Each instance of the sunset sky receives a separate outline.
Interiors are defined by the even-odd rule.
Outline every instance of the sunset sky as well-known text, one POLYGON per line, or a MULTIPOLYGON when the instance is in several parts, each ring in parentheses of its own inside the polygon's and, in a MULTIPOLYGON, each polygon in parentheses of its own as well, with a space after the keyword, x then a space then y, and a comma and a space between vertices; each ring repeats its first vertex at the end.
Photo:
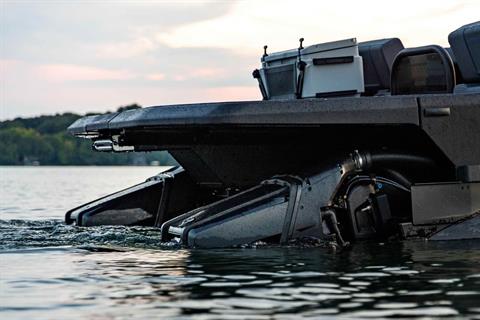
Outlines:
POLYGON ((448 46, 448 33, 463 25, 480 19, 480 1, 476 0, 328 1, 239 0, 211 1, 98 1, 52 1, 0 0, 0 119, 9 119, 19 116, 29 116, 69 111, 80 113, 113 110, 119 106, 136 102, 144 106, 180 103, 260 99, 260 93, 250 71, 258 67, 263 45, 268 43, 270 52, 297 47, 299 37, 305 37, 305 45, 353 37, 361 41, 389 37, 399 37, 406 47, 434 44, 448 46))

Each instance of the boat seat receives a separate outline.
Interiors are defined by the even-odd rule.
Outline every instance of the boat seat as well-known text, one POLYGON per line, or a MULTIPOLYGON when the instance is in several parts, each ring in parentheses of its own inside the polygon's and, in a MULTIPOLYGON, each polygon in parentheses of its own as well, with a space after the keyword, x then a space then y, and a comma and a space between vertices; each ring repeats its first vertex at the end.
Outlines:
POLYGON ((392 67, 391 82, 391 95, 421 94, 452 93, 456 83, 454 65, 450 56, 444 48, 436 45, 430 45, 421 47, 411 48, 404 49, 398 53, 394 60, 392 67))
POLYGON ((362 56, 364 77, 365 91, 364 95, 370 96, 373 95, 381 95, 387 93, 390 89, 390 84, 391 68, 395 57, 404 47, 401 41, 397 38, 389 38, 385 39, 381 39, 363 42, 359 43, 359 54, 362 56))
POLYGON ((462 80, 460 84, 455 87, 454 92, 459 93, 480 92, 480 21, 478 21, 461 27, 451 33, 448 38, 453 54, 455 57, 462 80))

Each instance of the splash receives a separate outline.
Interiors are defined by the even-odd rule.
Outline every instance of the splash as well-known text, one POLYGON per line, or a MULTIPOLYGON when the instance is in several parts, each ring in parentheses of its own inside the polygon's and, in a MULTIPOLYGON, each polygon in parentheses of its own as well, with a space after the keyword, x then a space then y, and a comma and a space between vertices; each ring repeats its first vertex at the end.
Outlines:
POLYGON ((86 228, 66 225, 60 220, 0 220, 0 249, 13 249, 39 247, 74 246, 94 249, 100 247, 148 248, 157 249, 179 248, 179 244, 175 242, 164 243, 160 242, 160 232, 159 228, 139 227, 111 226, 91 227, 86 228))

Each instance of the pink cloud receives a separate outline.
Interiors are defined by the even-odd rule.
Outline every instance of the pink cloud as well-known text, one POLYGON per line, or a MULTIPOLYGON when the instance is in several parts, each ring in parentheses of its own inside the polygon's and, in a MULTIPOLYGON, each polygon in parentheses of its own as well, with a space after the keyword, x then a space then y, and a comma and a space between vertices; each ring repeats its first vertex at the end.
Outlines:
POLYGON ((205 67, 201 68, 194 68, 186 70, 172 77, 176 81, 183 81, 188 79, 201 78, 221 78, 225 76, 226 74, 226 70, 222 68, 209 67, 205 67))
POLYGON ((253 86, 236 86, 218 87, 210 88, 205 90, 205 95, 204 99, 207 101, 228 101, 251 100, 257 100, 261 98, 259 90, 257 86, 251 85, 253 86))
POLYGON ((192 69, 190 73, 188 75, 191 77, 207 77, 211 78, 224 76, 225 74, 225 70, 221 68, 212 68, 206 67, 204 68, 200 68, 192 69))
POLYGON ((162 73, 154 73, 146 75, 146 79, 154 81, 158 81, 163 80, 165 79, 166 75, 162 73))
MULTIPOLYGON (((37 65, 18 60, 0 60, 1 71, 0 76, 4 85, 0 118, 12 118, 18 116, 46 114, 62 111, 84 112, 113 110, 120 105, 136 102, 144 106, 188 103, 251 100, 257 100, 261 99, 258 88, 254 81, 249 86, 218 86, 211 88, 206 88, 202 85, 191 84, 186 92, 185 86, 133 86, 126 88, 122 84, 107 86, 93 86, 87 82, 67 83, 71 80, 94 80, 105 79, 120 80, 132 77, 155 80, 169 79, 169 75, 164 73, 132 74, 122 70, 115 70, 103 68, 96 68, 70 64, 53 64, 37 65), (31 107, 32 101, 38 101, 36 109, 31 107)), ((191 72, 197 75, 206 75, 213 74, 218 71, 201 68, 191 72)))
POLYGON ((95 47, 94 50, 96 54, 99 58, 116 59, 125 59, 140 56, 155 49, 157 45, 151 40, 146 37, 140 37, 132 41, 128 41, 115 43, 108 43, 95 47))
POLYGON ((71 64, 44 64, 46 65, 41 65, 34 68, 34 72, 41 78, 47 80, 56 82, 71 81, 81 81, 104 80, 125 80, 134 78, 136 76, 127 70, 114 70, 71 64))
POLYGON ((2 78, 6 76, 8 74, 13 72, 17 69, 22 65, 22 61, 18 60, 10 59, 0 59, 0 75, 2 78))

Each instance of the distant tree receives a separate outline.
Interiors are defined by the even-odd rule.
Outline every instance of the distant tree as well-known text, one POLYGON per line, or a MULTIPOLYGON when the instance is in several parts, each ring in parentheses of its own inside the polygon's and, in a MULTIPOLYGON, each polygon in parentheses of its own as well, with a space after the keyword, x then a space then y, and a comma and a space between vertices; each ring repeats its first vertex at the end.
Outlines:
POLYGON ((13 120, 8 121, 0 122, 0 129, 6 128, 10 128, 14 127, 16 128, 21 127, 29 129, 33 129, 43 134, 50 134, 60 132, 64 132, 68 126, 76 120, 82 116, 76 114, 70 113, 65 113, 63 114, 59 114, 47 116, 43 116, 31 118, 17 118, 13 120))
POLYGON ((121 112, 129 110, 139 109, 142 108, 141 106, 136 103, 135 103, 128 105, 119 107, 116 111, 117 112, 121 112))
MULTIPOLYGON (((21 118, 0 122, 0 165, 18 165, 31 164, 38 161, 41 165, 130 165, 134 164, 141 165, 149 164, 153 161, 157 161, 162 165, 176 165, 175 160, 166 152, 132 153, 104 153, 92 151, 91 141, 74 137, 65 132, 68 126, 81 117, 79 114, 65 113, 31 118, 21 118)), ((121 107, 117 110, 122 111, 141 108, 137 103, 121 107)))

